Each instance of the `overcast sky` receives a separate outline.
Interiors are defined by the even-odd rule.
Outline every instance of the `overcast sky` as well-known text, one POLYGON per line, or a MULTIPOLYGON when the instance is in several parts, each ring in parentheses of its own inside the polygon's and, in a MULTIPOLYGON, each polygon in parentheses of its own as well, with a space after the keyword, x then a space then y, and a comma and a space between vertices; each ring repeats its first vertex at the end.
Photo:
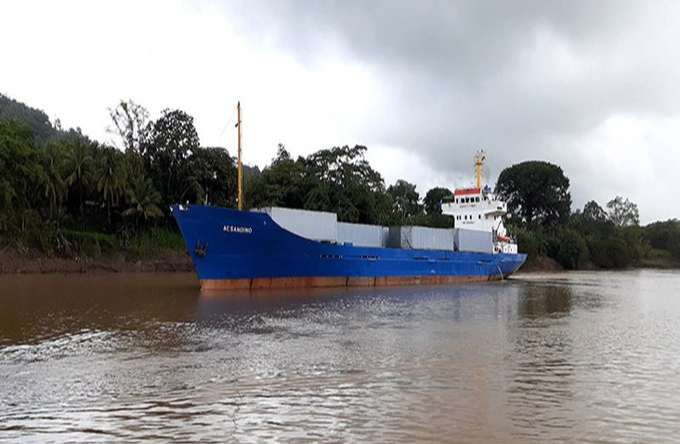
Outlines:
POLYGON ((193 116, 203 146, 223 146, 235 154, 236 137, 232 116, 238 99, 243 107, 243 142, 245 162, 263 167, 274 157, 279 141, 295 156, 338 145, 367 145, 367 158, 390 184, 401 178, 416 183, 422 197, 431 186, 461 187, 473 184, 473 154, 482 147, 487 153, 486 180, 493 186, 501 169, 526 160, 544 160, 560 165, 570 180, 574 210, 595 199, 601 206, 618 194, 638 203, 642 223, 679 217, 680 119, 680 1, 543 1, 394 1, 180 1, 0 1, 0 92, 60 119, 64 127, 81 127, 84 133, 100 141, 110 140, 108 110, 122 99, 131 99, 147 108, 155 119, 163 108, 180 108, 193 116))

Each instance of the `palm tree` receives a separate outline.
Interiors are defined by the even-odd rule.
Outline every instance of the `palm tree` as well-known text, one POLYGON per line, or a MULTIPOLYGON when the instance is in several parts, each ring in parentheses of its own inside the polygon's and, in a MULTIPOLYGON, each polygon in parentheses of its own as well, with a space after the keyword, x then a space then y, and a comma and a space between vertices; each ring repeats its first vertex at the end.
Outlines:
POLYGON ((57 166, 53 156, 50 154, 46 154, 43 161, 43 173, 40 178, 41 185, 43 189, 45 198, 47 198, 49 202, 49 216, 51 220, 53 217, 53 209, 55 205, 60 205, 65 195, 67 186, 57 166))
POLYGON ((154 187, 150 178, 138 178, 133 184, 132 188, 127 191, 127 198, 129 207, 123 213, 123 217, 134 217, 136 227, 139 218, 143 218, 145 221, 154 218, 162 217, 163 214, 159 207, 161 200, 161 195, 154 187))
POLYGON ((113 148, 107 148, 102 154, 102 156, 98 163, 98 168, 96 180, 96 190, 101 193, 107 207, 107 218, 109 225, 111 222, 111 205, 117 205, 119 197, 122 191, 125 180, 125 170, 117 155, 118 154, 113 148))
POLYGON ((85 141, 78 139, 70 146, 65 158, 65 170, 66 174, 65 183, 70 186, 75 184, 79 194, 80 211, 81 217, 84 213, 84 196, 86 189, 90 186, 91 180, 91 168, 93 161, 85 141))

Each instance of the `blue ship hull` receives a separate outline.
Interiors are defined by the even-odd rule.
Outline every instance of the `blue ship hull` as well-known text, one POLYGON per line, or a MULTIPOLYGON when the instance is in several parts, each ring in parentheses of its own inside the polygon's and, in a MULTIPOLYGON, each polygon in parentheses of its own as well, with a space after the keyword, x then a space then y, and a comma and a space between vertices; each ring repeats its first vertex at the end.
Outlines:
POLYGON ((499 280, 515 272, 525 262, 526 254, 492 254, 465 252, 365 247, 319 242, 303 238, 280 227, 265 213, 239 211, 216 207, 193 205, 173 205, 172 211, 182 233, 202 287, 206 289, 232 289, 314 286, 440 284, 499 280))

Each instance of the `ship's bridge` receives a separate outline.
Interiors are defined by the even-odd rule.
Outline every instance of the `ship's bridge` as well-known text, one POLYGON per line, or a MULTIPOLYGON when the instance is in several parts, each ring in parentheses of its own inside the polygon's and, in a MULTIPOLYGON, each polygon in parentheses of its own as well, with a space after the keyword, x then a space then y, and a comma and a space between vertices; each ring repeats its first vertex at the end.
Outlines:
POLYGON ((456 189, 453 198, 448 202, 441 203, 442 213, 453 216, 455 227, 481 231, 492 232, 499 236, 506 236, 506 231, 503 225, 502 217, 507 213, 507 204, 498 198, 492 193, 490 188, 487 186, 483 188, 474 188, 456 189))
POLYGON ((453 197, 441 204, 442 213, 454 217, 454 227, 462 229, 487 232, 493 233, 494 250, 498 252, 516 254, 518 250, 516 242, 508 236, 503 223, 503 217, 507 212, 507 204, 492 193, 491 188, 487 185, 482 188, 482 171, 486 153, 482 150, 475 153, 474 164, 476 168, 476 188, 470 188, 456 189, 453 197))

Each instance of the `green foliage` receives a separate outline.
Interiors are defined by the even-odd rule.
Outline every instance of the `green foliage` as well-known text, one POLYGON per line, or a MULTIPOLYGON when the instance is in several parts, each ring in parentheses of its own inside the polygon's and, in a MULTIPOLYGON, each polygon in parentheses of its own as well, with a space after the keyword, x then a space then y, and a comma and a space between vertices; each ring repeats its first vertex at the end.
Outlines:
POLYGON ((36 246, 42 251, 50 255, 58 255, 68 257, 96 257, 100 255, 112 253, 119 250, 120 246, 116 237, 112 235, 99 232, 85 231, 70 229, 64 229, 52 224, 43 224, 43 225, 26 230, 24 238, 32 245, 36 246))
POLYGON ((402 223, 405 225, 412 225, 439 228, 454 228, 454 223, 453 216, 438 214, 430 214, 420 213, 409 217, 402 223))
POLYGON ((22 215, 36 204, 35 192, 39 187, 40 180, 44 173, 38 159, 38 153, 32 144, 33 137, 28 127, 14 122, 0 122, 0 212, 3 216, 0 222, 6 229, 13 226, 15 230, 23 228, 22 215))
POLYGON ((64 168, 64 180, 69 189, 77 192, 80 215, 83 216, 85 209, 85 197, 92 187, 94 180, 94 161, 91 152, 91 148, 86 140, 79 138, 64 146, 66 152, 63 164, 64 168))
POLYGON ((639 225, 639 213, 637 205, 631 202, 626 197, 625 202, 621 196, 617 196, 607 203, 608 213, 609 220, 615 225, 619 227, 634 226, 639 225))
POLYGON ((134 254, 141 256, 157 253, 161 253, 165 250, 184 251, 185 245, 180 232, 169 228, 159 227, 154 227, 149 229, 139 232, 132 237, 129 243, 128 250, 134 254))
POLYGON ((311 187, 305 198, 304 208, 336 212, 341 221, 374 224, 379 224, 388 220, 392 215, 390 197, 385 193, 384 182, 381 175, 370 166, 363 156, 367 147, 358 145, 351 148, 347 146, 321 150, 307 157, 304 161, 310 175, 311 187))
POLYGON ((633 250, 626 243, 623 239, 615 237, 603 238, 596 237, 588 240, 588 246, 592 262, 596 265, 602 268, 623 268, 632 265, 634 257, 633 250))
POLYGON ((40 160, 42 167, 42 173, 40 176, 40 186, 42 190, 43 196, 47 201, 49 206, 49 212, 47 216, 49 220, 53 219, 55 208, 61 205, 66 195, 67 189, 66 181, 63 179, 61 170, 54 155, 47 151, 43 151, 40 156, 40 160))
POLYGON ((113 126, 106 130, 120 138, 123 150, 127 153, 141 154, 141 144, 145 136, 145 132, 148 128, 149 113, 144 107, 131 100, 125 101, 121 100, 115 108, 109 108, 109 112, 113 126))
POLYGON ((665 221, 652 223, 644 228, 644 239, 654 248, 669 252, 676 260, 680 260, 680 221, 675 219, 665 221))
POLYGON ((453 197, 453 193, 449 189, 440 187, 436 187, 429 190, 426 194, 424 200, 423 198, 425 210, 428 214, 442 214, 441 205, 444 198, 449 197, 453 197))
POLYGON ((193 123, 193 117, 180 110, 167 110, 162 111, 162 116, 154 122, 150 123, 144 135, 145 137, 140 146, 146 169, 156 188, 160 193, 164 208, 168 208, 172 204, 189 200, 196 197, 195 184, 191 177, 190 156, 199 149, 199 138, 193 123))
POLYGON ((70 257, 74 256, 73 246, 69 240, 64 235, 61 229, 54 224, 46 223, 42 227, 32 230, 27 237, 42 251, 51 256, 57 254, 70 257))
POLYGON ((251 176, 247 182, 246 193, 246 202, 249 207, 280 206, 313 210, 336 212, 341 221, 368 223, 384 223, 392 218, 392 201, 385 192, 383 179, 368 163, 364 158, 365 146, 339 147, 319 151, 307 157, 293 160, 283 145, 279 145, 277 156, 269 167, 265 168, 259 176, 251 176))
POLYGON ((512 221, 517 225, 531 228, 540 227, 547 227, 566 223, 570 215, 571 197, 569 191, 569 180, 564 174, 560 167, 546 162, 538 161, 528 161, 508 167, 502 171, 497 182, 496 193, 508 203, 508 210, 512 221))
POLYGON ((594 201, 589 201, 584 207, 583 213, 582 213, 585 220, 596 222, 604 222, 608 220, 608 216, 607 212, 594 201))
POLYGON ((590 201, 585 206, 583 211, 578 211, 573 214, 571 220, 571 225, 586 237, 606 237, 610 236, 617 231, 617 227, 610 221, 606 212, 594 201, 590 201))
POLYGON ((416 190, 416 185, 401 179, 399 179, 395 184, 388 187, 387 192, 395 203, 395 211, 402 220, 406 220, 407 218, 421 214, 423 212, 423 208, 419 202, 420 198, 419 194, 416 190))
POLYGON ((161 194, 155 188, 152 182, 149 178, 137 178, 133 183, 131 188, 127 190, 127 203, 128 207, 123 213, 124 217, 133 218, 135 226, 139 225, 140 221, 146 222, 152 219, 158 218, 164 216, 159 207, 161 203, 161 194))
POLYGON ((107 210, 107 221, 111 224, 111 209, 112 205, 117 205, 121 196, 124 192, 127 181, 127 176, 128 172, 126 168, 124 155, 120 151, 106 147, 101 150, 95 163, 94 180, 96 184, 96 189, 100 194, 105 203, 107 210))
MULTIPOLYGON (((106 238, 92 237, 86 233, 99 233, 106 236, 116 235, 121 240, 115 248, 124 248, 136 236, 140 236, 154 224, 160 229, 172 222, 161 211, 169 204, 187 200, 224 206, 236 206, 236 170, 233 159, 222 148, 200 148, 192 117, 179 110, 165 111, 157 121, 148 123, 148 111, 132 101, 121 102, 111 111, 112 131, 119 138, 122 151, 91 141, 77 130, 63 131, 57 122, 53 127, 44 113, 0 96, 0 236, 19 245, 33 245, 50 254, 73 255, 94 254, 111 249, 113 244, 106 238), (13 120, 28 123, 23 126, 13 120), (163 194, 156 188, 163 186, 163 194)), ((248 177, 259 174, 258 168, 245 168, 248 177)), ((161 241, 154 234, 151 241, 161 241)))
MULTIPOLYGON (((296 161, 292 159, 290 155, 283 145, 279 143, 277 154, 270 165, 258 175, 247 175, 245 201, 246 206, 252 208, 272 206, 279 206, 291 208, 303 208, 305 204, 305 197, 312 191, 313 185, 312 173, 305 163, 304 159, 300 158, 296 161)), ((311 200, 316 204, 315 199, 311 200)))
POLYGON ((572 217, 572 226, 585 238, 588 248, 590 261, 593 265, 603 268, 619 268, 634 265, 645 253, 642 229, 635 225, 622 227, 615 224, 607 213, 594 201, 590 201, 585 206, 582 212, 576 212, 572 217))
POLYGON ((62 234, 71 251, 89 257, 95 257, 102 254, 111 253, 118 249, 118 243, 115 236, 98 232, 91 232, 72 230, 63 230, 62 234))
POLYGON ((0 121, 21 123, 31 135, 29 143, 38 147, 42 147, 46 141, 58 134, 58 131, 51 124, 48 117, 43 111, 29 107, 21 103, 0 94, 0 121))
POLYGON ((528 258, 533 258, 547 255, 548 247, 548 240, 541 230, 532 231, 524 228, 513 228, 512 231, 516 235, 519 253, 527 254, 528 258))
POLYGON ((558 241, 558 246, 555 259, 565 268, 570 269, 579 269, 588 257, 588 248, 585 240, 581 234, 572 229, 568 229, 561 231, 557 237, 558 241))
POLYGON ((233 160, 225 149, 219 148, 199 148, 194 151, 189 159, 189 182, 193 185, 191 193, 191 201, 225 207, 236 207, 237 185, 237 168, 233 160))

